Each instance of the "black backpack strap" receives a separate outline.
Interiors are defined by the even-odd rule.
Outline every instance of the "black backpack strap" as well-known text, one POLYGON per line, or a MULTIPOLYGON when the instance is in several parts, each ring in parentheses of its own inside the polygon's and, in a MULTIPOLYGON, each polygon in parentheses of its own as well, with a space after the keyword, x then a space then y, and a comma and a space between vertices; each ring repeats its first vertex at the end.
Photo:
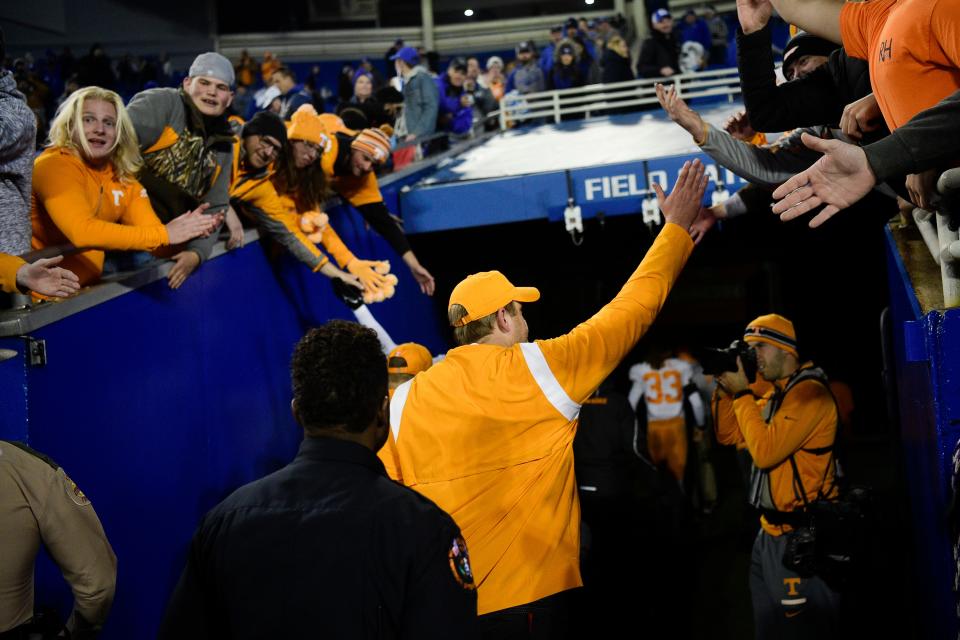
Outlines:
POLYGON ((802 500, 805 509, 809 508, 809 502, 806 496, 806 494, 795 458, 794 454, 790 454, 789 459, 793 474, 793 482, 795 494, 798 493, 798 497, 802 500), (799 492, 797 491, 799 487, 799 492))

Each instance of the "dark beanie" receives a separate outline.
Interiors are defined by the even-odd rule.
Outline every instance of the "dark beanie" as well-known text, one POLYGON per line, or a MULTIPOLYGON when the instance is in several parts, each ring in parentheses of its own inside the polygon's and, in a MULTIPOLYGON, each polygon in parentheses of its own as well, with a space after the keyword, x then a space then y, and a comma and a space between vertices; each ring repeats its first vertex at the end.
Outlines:
POLYGON ((248 137, 252 135, 261 135, 271 136, 277 139, 282 145, 286 145, 287 141, 287 130, 281 118, 274 113, 267 111, 261 111, 254 115, 243 127, 241 133, 241 137, 248 137))
POLYGON ((783 63, 784 71, 802 57, 807 55, 828 56, 836 49, 841 46, 834 43, 806 32, 801 31, 789 40, 784 48, 783 63))

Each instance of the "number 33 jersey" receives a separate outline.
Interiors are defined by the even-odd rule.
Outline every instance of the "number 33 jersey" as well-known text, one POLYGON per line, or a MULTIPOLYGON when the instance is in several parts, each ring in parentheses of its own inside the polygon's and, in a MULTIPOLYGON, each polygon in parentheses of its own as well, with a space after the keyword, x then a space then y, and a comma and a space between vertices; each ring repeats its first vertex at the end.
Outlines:
POLYGON ((654 368, 646 362, 636 364, 631 367, 629 375, 632 385, 628 398, 635 411, 641 398, 645 401, 648 420, 665 420, 675 418, 683 415, 684 388, 692 382, 693 370, 689 363, 675 358, 667 358, 660 368, 654 368))

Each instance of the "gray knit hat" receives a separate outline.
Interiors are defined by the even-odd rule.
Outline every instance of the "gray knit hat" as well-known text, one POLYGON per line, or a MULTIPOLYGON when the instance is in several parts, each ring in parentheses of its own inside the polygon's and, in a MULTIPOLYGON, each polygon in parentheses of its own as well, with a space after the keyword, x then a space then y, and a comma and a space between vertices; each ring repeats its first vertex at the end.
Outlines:
POLYGON ((233 66, 225 57, 218 53, 214 52, 206 52, 197 56, 190 67, 188 76, 193 77, 197 77, 202 76, 214 78, 233 86, 235 81, 235 76, 233 66))

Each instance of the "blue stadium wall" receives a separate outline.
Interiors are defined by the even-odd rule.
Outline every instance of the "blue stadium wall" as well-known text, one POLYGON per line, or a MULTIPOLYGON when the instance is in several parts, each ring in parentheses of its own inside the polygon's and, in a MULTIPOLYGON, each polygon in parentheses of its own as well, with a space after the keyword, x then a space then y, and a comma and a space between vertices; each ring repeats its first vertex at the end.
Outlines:
MULTIPOLYGON (((899 408, 901 446, 910 512, 905 514, 912 532, 913 579, 915 600, 913 609, 919 614, 916 621, 918 638, 956 638, 959 630, 954 578, 950 522, 958 520, 956 513, 949 520, 947 515, 951 500, 952 457, 960 432, 960 310, 922 312, 895 242, 888 231, 888 272, 890 287, 890 305, 889 329, 896 375, 896 398, 899 408)), ((887 553, 901 555, 906 549, 888 549, 887 553)))
MULTIPOLYGON (((262 242, 257 242, 209 261, 177 291, 171 291, 162 279, 38 329, 30 337, 46 341, 48 360, 46 366, 28 367, 23 338, 0 338, 0 348, 18 351, 18 357, 0 363, 0 388, 6 389, 0 411, 0 439, 25 441, 54 458, 91 498, 119 560, 116 601, 102 637, 107 640, 154 638, 161 615, 184 563, 189 540, 202 515, 240 485, 267 474, 293 459, 302 433, 291 417, 288 363, 294 345, 307 329, 331 318, 354 319, 349 309, 333 296, 327 278, 310 272, 287 256, 269 257, 262 242)), ((399 279, 398 296, 370 308, 397 342, 417 340, 436 352, 446 350, 444 333, 437 322, 430 299, 421 294, 409 271, 383 240, 365 230, 362 218, 343 207, 330 213, 345 242, 361 257, 390 257, 399 279)), ((57 568, 47 559, 38 564, 37 606, 54 605, 65 617, 73 599, 57 568)))

